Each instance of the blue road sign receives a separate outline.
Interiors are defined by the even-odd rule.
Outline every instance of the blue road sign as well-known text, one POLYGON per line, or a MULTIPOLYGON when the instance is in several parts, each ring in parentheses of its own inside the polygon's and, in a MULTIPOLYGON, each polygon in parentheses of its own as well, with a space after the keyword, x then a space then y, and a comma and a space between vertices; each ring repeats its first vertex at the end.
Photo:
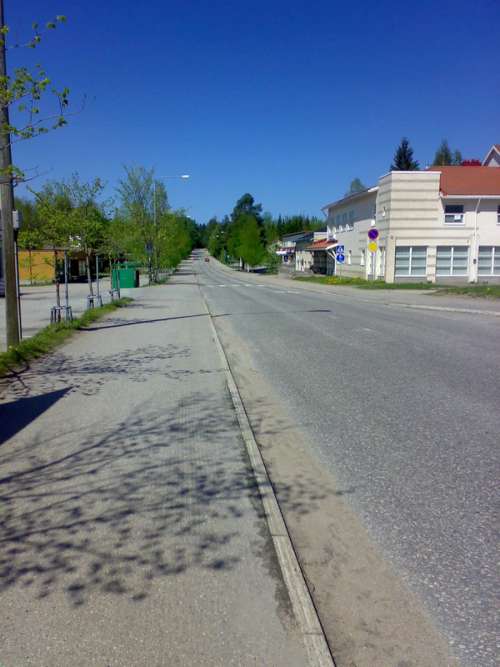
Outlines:
POLYGON ((339 263, 343 263, 345 262, 345 258, 344 254, 340 253, 337 253, 336 256, 336 261, 339 263))
POLYGON ((344 245, 337 245, 334 250, 335 254, 344 254, 344 245))

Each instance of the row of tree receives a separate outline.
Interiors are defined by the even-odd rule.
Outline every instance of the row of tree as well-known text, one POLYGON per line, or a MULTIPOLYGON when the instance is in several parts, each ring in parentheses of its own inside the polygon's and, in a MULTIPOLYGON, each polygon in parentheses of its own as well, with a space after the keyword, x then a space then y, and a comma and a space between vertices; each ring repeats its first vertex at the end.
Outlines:
MULTIPOLYGON (((463 159, 461 151, 457 149, 453 150, 450 147, 447 140, 443 139, 435 154, 432 164, 434 166, 444 166, 448 165, 457 166, 478 166, 482 163, 476 159, 463 159)), ((420 169, 419 162, 414 159, 413 150, 407 138, 404 136, 396 150, 393 161, 390 168, 393 171, 403 170, 408 171, 420 169)))
POLYGON ((256 203, 252 195, 246 192, 236 203, 231 213, 227 215, 220 221, 215 217, 210 220, 205 227, 200 230, 199 243, 206 247, 212 255, 226 262, 240 261, 242 266, 254 267, 260 265, 265 265, 271 269, 276 267, 278 259, 272 247, 274 243, 285 234, 306 230, 314 230, 323 227, 325 223, 317 218, 302 215, 273 217, 270 213, 263 212, 263 208, 261 204, 256 203))
POLYGON ((18 240, 19 247, 29 251, 49 247, 76 250, 84 253, 90 290, 92 291, 91 270, 91 259, 97 254, 106 256, 112 262, 127 260, 134 261, 147 268, 151 282, 155 282, 162 270, 175 268, 182 259, 188 255, 194 245, 199 245, 199 231, 195 222, 182 211, 174 210, 169 206, 167 194, 164 184, 155 178, 154 170, 141 167, 125 168, 125 174, 118 184, 115 200, 104 199, 104 183, 98 178, 82 183, 77 173, 67 180, 47 182, 40 190, 31 190, 33 199, 18 199, 15 206, 22 214, 22 223, 18 240))

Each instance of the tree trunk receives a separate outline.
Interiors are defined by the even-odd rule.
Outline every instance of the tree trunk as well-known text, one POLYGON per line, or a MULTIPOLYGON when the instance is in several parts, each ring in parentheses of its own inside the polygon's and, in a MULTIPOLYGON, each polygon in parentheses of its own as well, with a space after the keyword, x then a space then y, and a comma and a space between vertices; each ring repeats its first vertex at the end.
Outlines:
POLYGON ((89 288, 89 294, 93 296, 93 289, 91 271, 90 260, 91 254, 87 252, 86 255, 86 262, 87 276, 89 288))

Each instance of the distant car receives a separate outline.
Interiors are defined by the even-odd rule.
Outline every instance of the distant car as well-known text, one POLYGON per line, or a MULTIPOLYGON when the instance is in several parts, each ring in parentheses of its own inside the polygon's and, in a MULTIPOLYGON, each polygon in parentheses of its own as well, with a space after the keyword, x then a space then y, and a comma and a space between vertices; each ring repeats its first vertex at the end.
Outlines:
POLYGON ((205 262, 209 262, 209 257, 205 257, 204 260, 205 262))

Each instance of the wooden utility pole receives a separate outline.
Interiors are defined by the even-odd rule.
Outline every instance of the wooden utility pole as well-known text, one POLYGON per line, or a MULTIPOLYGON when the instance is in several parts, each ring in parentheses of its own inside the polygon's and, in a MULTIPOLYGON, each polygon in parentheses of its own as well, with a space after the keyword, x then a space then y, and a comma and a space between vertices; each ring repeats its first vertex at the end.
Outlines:
MULTIPOLYGON (((7 347, 18 344, 20 339, 16 273, 16 261, 13 222, 14 196, 11 170, 12 162, 10 139, 10 133, 4 129, 9 127, 9 113, 7 101, 0 102, 0 206, 2 230, 2 243, 3 271, 5 286, 6 332, 7 347)), ((5 37, 5 33, 0 33, 1 42, 0 51, 0 78, 7 75, 5 37)), ((4 1, 0 0, 0 28, 4 28, 4 1)))

